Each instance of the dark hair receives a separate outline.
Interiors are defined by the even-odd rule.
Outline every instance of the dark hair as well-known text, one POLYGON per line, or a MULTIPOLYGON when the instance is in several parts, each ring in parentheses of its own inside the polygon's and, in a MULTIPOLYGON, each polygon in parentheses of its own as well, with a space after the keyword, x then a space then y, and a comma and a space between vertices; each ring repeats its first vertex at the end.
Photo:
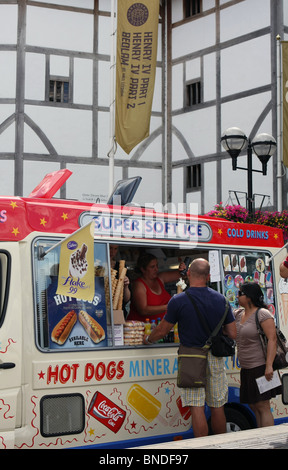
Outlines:
POLYGON ((262 308, 267 308, 267 306, 264 302, 264 296, 261 287, 255 282, 244 282, 240 287, 240 291, 242 291, 247 297, 251 299, 252 303, 257 307, 262 308))
POLYGON ((143 268, 145 270, 151 261, 156 259, 157 261, 157 257, 155 255, 148 253, 144 253, 140 255, 137 261, 137 268, 141 273, 143 268))

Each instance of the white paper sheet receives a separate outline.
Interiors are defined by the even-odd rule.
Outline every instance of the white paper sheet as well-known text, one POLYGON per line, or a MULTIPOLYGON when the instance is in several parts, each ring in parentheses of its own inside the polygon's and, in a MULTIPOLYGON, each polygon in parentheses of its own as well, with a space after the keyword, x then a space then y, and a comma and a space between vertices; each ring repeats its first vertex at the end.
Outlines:
POLYGON ((281 381, 279 375, 277 371, 274 371, 272 380, 271 381, 267 381, 267 379, 263 376, 256 379, 256 380, 260 394, 261 394, 267 391, 268 390, 278 387, 280 384, 281 386, 281 381))

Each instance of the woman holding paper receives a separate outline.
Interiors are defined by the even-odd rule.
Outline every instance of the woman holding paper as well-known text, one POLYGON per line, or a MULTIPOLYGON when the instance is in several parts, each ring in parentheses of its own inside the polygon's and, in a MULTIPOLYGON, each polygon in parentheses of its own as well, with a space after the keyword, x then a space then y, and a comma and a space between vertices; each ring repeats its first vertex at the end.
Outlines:
POLYGON ((242 307, 234 311, 236 321, 237 335, 237 353, 241 368, 240 403, 248 403, 255 415, 258 427, 270 426, 274 425, 274 421, 270 406, 270 399, 281 393, 281 386, 276 388, 270 389, 260 393, 256 380, 257 378, 265 376, 267 386, 273 377, 273 363, 276 353, 276 333, 274 320, 265 303, 262 291, 259 285, 253 282, 245 282, 240 288, 238 295, 239 305, 242 307), (267 358, 265 359, 256 325, 255 315, 258 310, 258 315, 259 321, 268 339, 267 358))

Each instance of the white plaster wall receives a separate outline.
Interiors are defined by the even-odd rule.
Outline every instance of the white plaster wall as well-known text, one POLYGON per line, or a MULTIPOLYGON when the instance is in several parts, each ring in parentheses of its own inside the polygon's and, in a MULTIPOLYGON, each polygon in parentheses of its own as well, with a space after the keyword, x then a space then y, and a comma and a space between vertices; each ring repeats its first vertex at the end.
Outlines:
POLYGON ((0 26, 0 44, 16 44, 17 40, 17 27, 18 5, 1 5, 0 26))
POLYGON ((238 93, 247 90, 266 85, 271 83, 271 68, 270 45, 270 36, 263 37, 254 39, 228 48, 221 51, 221 86, 222 96, 226 96, 234 93, 238 93))
POLYGON ((93 105, 93 64, 92 60, 87 59, 83 59, 74 58, 74 87, 73 102, 86 105, 93 105))
POLYGON ((79 22, 79 13, 70 11, 55 10, 31 6, 27 6, 27 44, 54 48, 89 52, 93 52, 93 14, 82 14, 79 22))
POLYGON ((25 99, 44 101, 45 97, 45 55, 36 53, 26 53, 25 58, 25 99))
POLYGON ((172 59, 174 59, 196 51, 200 49, 204 49, 215 44, 215 15, 211 14, 200 18, 196 21, 191 21, 173 29, 172 30, 172 59))
MULTIPOLYGON (((233 38, 252 32, 270 25, 270 0, 247 0, 230 6, 226 9, 222 9, 220 13, 220 41, 227 41, 233 38), (232 19, 237 18, 237 21, 232 19)), ((285 4, 286 0, 284 0, 285 4)))
POLYGON ((16 92, 16 53, 9 51, 0 51, 0 98, 15 98, 16 92))
MULTIPOLYGON (((70 164, 66 166, 73 173, 66 183, 67 189, 67 198, 72 198, 86 202, 95 202, 99 197, 100 203, 106 203, 110 194, 109 193, 108 183, 109 177, 109 166, 70 164)), ((122 168, 116 166, 114 170, 115 176, 115 181, 122 179, 122 168)))
POLYGON ((129 168, 129 177, 142 176, 142 181, 137 191, 133 201, 134 202, 141 205, 150 204, 151 206, 155 203, 159 202, 160 204, 162 201, 162 193, 161 174, 161 170, 149 169, 150 168, 145 169, 129 168))
POLYGON ((0 176, 1 174, 0 181, 0 195, 2 196, 13 195, 14 193, 14 161, 10 160, 0 160, 0 176))
POLYGON ((36 123, 46 135, 53 145, 59 155, 69 155, 90 157, 92 154, 92 111, 74 109, 46 107, 30 106, 26 106, 25 111, 36 123))
MULTIPOLYGON (((14 120, 0 135, 0 152, 14 152, 15 150, 15 122, 14 120)), ((15 112, 15 105, 1 104, 0 109, 0 123, 4 122, 7 119, 15 112)))
POLYGON ((198 157, 202 155, 210 154, 215 152, 216 132, 215 124, 216 120, 216 109, 212 106, 211 108, 195 110, 194 112, 187 113, 173 117, 173 125, 177 127, 182 133, 193 153, 198 157))

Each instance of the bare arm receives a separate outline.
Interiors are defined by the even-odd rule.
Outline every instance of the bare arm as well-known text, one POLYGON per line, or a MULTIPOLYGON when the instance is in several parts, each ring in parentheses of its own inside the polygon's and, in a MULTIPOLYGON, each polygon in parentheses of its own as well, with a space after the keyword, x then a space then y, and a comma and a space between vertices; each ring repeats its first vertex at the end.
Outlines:
POLYGON ((174 324, 168 322, 164 319, 162 319, 160 323, 153 330, 147 339, 144 336, 144 344, 148 344, 156 342, 161 339, 165 337, 174 326, 174 324))
POLYGON ((184 262, 181 262, 178 269, 174 270, 166 271, 159 273, 159 277, 162 281, 163 283, 167 283, 175 281, 175 282, 181 277, 180 272, 186 268, 186 266, 184 262))
POLYGON ((236 328, 236 324, 234 320, 233 322, 232 322, 228 324, 224 325, 223 329, 223 333, 228 336, 232 339, 236 339, 236 335, 237 333, 236 328))
POLYGON ((265 376, 267 380, 271 380, 273 375, 273 363, 276 353, 276 345, 277 341, 276 336, 276 332, 274 320, 272 318, 266 320, 261 323, 261 326, 268 340, 267 351, 266 363, 265 376))

